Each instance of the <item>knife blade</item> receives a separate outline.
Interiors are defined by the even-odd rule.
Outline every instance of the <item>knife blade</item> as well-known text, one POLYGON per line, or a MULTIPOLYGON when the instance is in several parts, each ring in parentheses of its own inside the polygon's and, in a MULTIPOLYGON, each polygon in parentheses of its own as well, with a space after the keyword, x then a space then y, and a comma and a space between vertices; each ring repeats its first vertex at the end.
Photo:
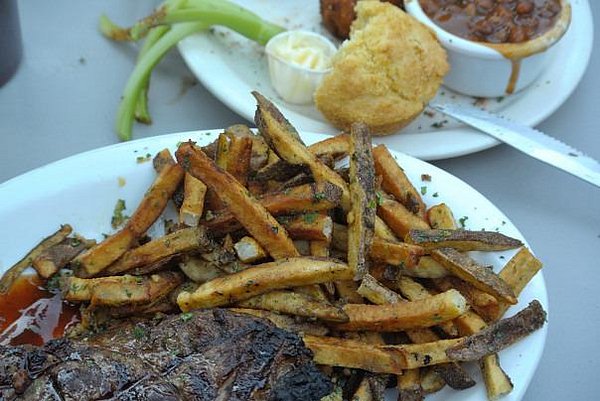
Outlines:
POLYGON ((530 156, 573 175, 600 188, 600 163, 576 149, 531 127, 514 122, 506 118, 472 106, 446 103, 442 104, 433 102, 428 105, 434 109, 490 135, 530 156))

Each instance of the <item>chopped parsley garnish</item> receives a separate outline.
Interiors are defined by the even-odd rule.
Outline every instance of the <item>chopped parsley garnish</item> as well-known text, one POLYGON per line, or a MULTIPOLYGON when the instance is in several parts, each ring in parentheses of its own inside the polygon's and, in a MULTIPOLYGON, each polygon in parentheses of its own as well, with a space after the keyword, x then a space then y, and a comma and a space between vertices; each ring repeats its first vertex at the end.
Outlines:
POLYGON ((316 202, 320 201, 325 199, 326 197, 325 193, 319 192, 318 192, 314 194, 313 199, 316 202))
POLYGON ((425 195, 427 192, 427 187, 425 186, 421 186, 420 190, 421 194, 421 195, 425 195))
POLYGON ((375 209, 377 205, 377 203, 375 199, 373 199, 369 202, 368 207, 371 209, 375 209))
POLYGON ((377 203, 378 205, 382 205, 384 200, 383 195, 380 191, 376 191, 375 195, 376 197, 377 203))
POLYGON ((464 216, 459 219, 459 222, 462 228, 466 227, 465 226, 466 220, 468 220, 468 216, 464 216))
POLYGON ((149 153, 148 153, 144 156, 140 156, 136 157, 136 162, 139 164, 147 162, 151 160, 152 159, 152 155, 149 153))
POLYGON ((139 326, 135 326, 133 330, 133 335, 135 339, 140 340, 146 337, 147 333, 147 332, 143 327, 139 326))
POLYGON ((437 198, 439 196, 438 192, 436 192, 432 194, 432 197, 437 198))
POLYGON ((193 315, 193 313, 189 312, 185 312, 187 313, 183 313, 180 315, 180 319, 184 322, 186 322, 192 319, 193 315))
POLYGON ((124 223, 129 217, 123 213, 126 209, 126 204, 124 199, 118 199, 115 205, 112 218, 111 219, 111 225, 113 229, 116 229, 124 223))
POLYGON ((303 218, 306 223, 311 224, 315 221, 317 217, 317 213, 313 212, 309 213, 306 213, 303 218))

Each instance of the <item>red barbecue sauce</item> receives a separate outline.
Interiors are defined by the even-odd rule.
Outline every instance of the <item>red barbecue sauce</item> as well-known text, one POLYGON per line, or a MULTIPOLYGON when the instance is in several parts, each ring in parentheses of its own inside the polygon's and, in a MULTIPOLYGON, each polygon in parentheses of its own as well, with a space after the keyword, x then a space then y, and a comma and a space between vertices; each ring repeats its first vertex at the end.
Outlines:
POLYGON ((8 293, 0 296, 0 345, 15 345, 26 344, 41 345, 53 338, 60 337, 64 334, 65 329, 79 321, 79 308, 62 300, 60 294, 51 292, 43 287, 43 281, 35 275, 24 275, 17 280, 8 293))

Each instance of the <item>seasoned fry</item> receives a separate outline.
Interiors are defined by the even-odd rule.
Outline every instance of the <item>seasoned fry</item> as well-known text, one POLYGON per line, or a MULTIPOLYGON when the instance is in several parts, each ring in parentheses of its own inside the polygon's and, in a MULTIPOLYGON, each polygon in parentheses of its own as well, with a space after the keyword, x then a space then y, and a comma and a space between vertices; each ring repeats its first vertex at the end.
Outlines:
MULTIPOLYGON (((328 210, 332 209, 339 204, 341 197, 341 189, 330 183, 325 182, 321 183, 305 184, 282 192, 267 194, 258 198, 258 202, 266 208, 268 212, 275 216, 279 215, 297 213, 307 213, 328 210)), ((231 212, 227 211, 223 211, 206 220, 201 222, 213 235, 218 236, 240 229, 242 227, 231 212)))
POLYGON ((255 266, 231 275, 217 278, 202 285, 193 293, 183 292, 178 296, 177 302, 183 311, 188 311, 195 308, 206 308, 225 305, 241 301, 274 290, 340 280, 348 280, 352 278, 352 273, 346 264, 333 260, 305 257, 284 259, 273 262, 255 266))
POLYGON ((384 199, 377 209, 377 214, 391 229, 396 235, 403 239, 410 229, 429 229, 429 224, 422 218, 412 213, 402 204, 393 200, 388 199, 384 199))
POLYGON ((460 251, 498 251, 517 248, 522 246, 522 241, 509 237, 497 232, 485 231, 477 231, 446 229, 432 229, 428 230, 416 229, 411 229, 404 238, 406 242, 419 245, 429 250, 450 247, 460 251))
POLYGON ((342 133, 342 134, 337 135, 315 143, 309 146, 308 147, 309 151, 319 157, 327 155, 337 159, 341 158, 349 154, 350 150, 350 136, 347 134, 342 133))
POLYGON ((432 251, 431 256, 453 274, 471 284, 475 287, 496 297, 510 304, 516 304, 517 300, 511 287, 488 268, 478 263, 465 254, 463 254, 452 248, 440 248, 432 251))
POLYGON ((329 330, 326 326, 316 323, 296 319, 291 316, 279 314, 264 310, 240 308, 230 308, 228 309, 234 312, 247 314, 269 320, 276 326, 283 329, 302 334, 317 336, 324 336, 328 334, 329 330))
MULTIPOLYGON (((439 278, 447 276, 450 273, 442 265, 429 256, 423 256, 419 258, 418 263, 415 267, 405 269, 404 272, 408 275, 415 277, 424 278, 439 278)), ((409 265, 406 266, 410 267, 409 265)))
POLYGON ((462 340, 459 344, 447 350, 446 352, 449 358, 456 361, 470 361, 477 360, 487 355, 495 353, 513 344, 534 331, 542 327, 546 319, 546 314, 538 300, 534 300, 525 308, 512 317, 503 319, 497 322, 483 330, 462 340))
POLYGON ((452 388, 458 390, 466 389, 472 387, 476 385, 476 383, 471 377, 465 369, 459 364, 455 362, 451 362, 449 363, 444 363, 434 366, 433 368, 435 371, 444 381, 447 384, 452 388))
POLYGON ((131 272, 135 275, 143 274, 155 271, 173 259, 181 254, 192 251, 205 252, 209 252, 214 248, 214 244, 207 237, 203 227, 191 227, 175 231, 172 233, 151 241, 143 245, 128 251, 115 262, 102 272, 105 275, 114 275, 125 272, 131 272))
POLYGON ((178 265, 181 270, 188 278, 197 283, 203 283, 225 274, 223 270, 219 269, 214 263, 211 263, 199 257, 186 256, 178 265))
POLYGON ((252 141, 252 153, 250 163, 250 167, 251 171, 257 171, 266 164, 270 149, 262 137, 253 133, 248 126, 241 124, 235 124, 225 129, 225 133, 229 138, 238 137, 249 137, 252 141))
POLYGON ((344 322, 348 321, 348 317, 340 308, 318 301, 306 295, 290 291, 274 291, 256 296, 241 302, 237 305, 243 308, 260 309, 292 315, 299 316, 333 322, 344 322))
POLYGON ((330 182, 342 189, 342 198, 341 203, 345 211, 349 211, 351 208, 348 186, 341 177, 318 159, 317 156, 310 152, 302 142, 296 130, 273 104, 255 90, 252 94, 256 98, 258 105, 255 117, 255 122, 260 132, 267 142, 277 153, 281 159, 285 160, 289 163, 295 165, 305 165, 310 169, 316 182, 330 182))
POLYGON ((60 243, 72 232, 71 226, 67 224, 61 225, 60 229, 51 235, 45 238, 39 243, 20 260, 6 271, 0 280, 0 294, 4 294, 9 291, 13 284, 26 268, 30 266, 35 259, 47 249, 60 243))
POLYGON ((159 300, 183 282, 181 274, 174 272, 162 272, 149 276, 142 277, 125 275, 86 279, 74 277, 68 277, 63 281, 64 299, 71 301, 85 302, 89 301, 93 306, 119 306, 129 304, 139 304, 159 300))
POLYGON ((237 255, 240 260, 245 263, 252 263, 257 261, 262 260, 268 257, 267 253, 258 242, 251 237, 246 236, 241 238, 238 242, 234 244, 234 248, 237 255))
POLYGON ((228 173, 219 169, 202 151, 195 148, 191 143, 181 145, 176 153, 177 159, 186 170, 195 177, 201 180, 209 187, 215 191, 235 217, 246 229, 269 253, 274 258, 280 258, 298 256, 297 251, 284 229, 266 209, 259 203, 252 199, 247 190, 228 173))
POLYGON ((382 375, 378 376, 367 374, 362 379, 359 386, 350 400, 355 401, 384 401, 384 394, 386 381, 386 376, 382 375))
MULTIPOLYGON (((168 149, 163 149, 154 156, 153 161, 153 167, 156 173, 159 174, 167 167, 177 164, 171 153, 168 149)), ((171 197, 172 200, 177 209, 181 208, 184 200, 184 186, 181 184, 179 184, 171 197)))
POLYGON ((171 197, 184 177, 184 170, 177 164, 167 164, 162 169, 140 203, 136 210, 126 224, 124 228, 78 256, 75 261, 79 265, 78 273, 83 276, 90 277, 98 274, 131 248, 139 237, 143 235, 156 220, 163 211, 171 197))
POLYGON ((405 302, 405 300, 398 294, 379 283, 374 277, 367 273, 362 279, 361 283, 357 291, 360 295, 367 299, 371 302, 378 305, 385 304, 393 304, 401 302, 405 302))
POLYGON ((241 184, 246 186, 248 179, 252 154, 252 148, 253 142, 251 138, 249 137, 229 136, 230 142, 227 154, 225 158, 226 167, 224 168, 241 184))
POLYGON ((487 321, 493 320, 499 313, 500 304, 495 297, 487 293, 456 277, 449 276, 439 279, 433 280, 435 287, 443 291, 453 288, 457 289, 468 301, 473 310, 487 321))
POLYGON ((421 369, 421 387, 424 394, 430 394, 435 393, 439 391, 445 387, 446 383, 443 378, 439 375, 437 371, 431 367, 421 369))
POLYGON ((426 214, 428 222, 433 229, 457 229, 456 221, 451 210, 445 203, 442 203, 431 207, 428 209, 426 214))
MULTIPOLYGON (((521 292, 542 267, 541 261, 534 256, 527 248, 523 247, 514 255, 499 273, 498 276, 508 284, 516 296, 519 296, 521 292)), ((501 302, 497 316, 493 317, 496 319, 502 317, 510 305, 506 303, 501 302)))
POLYGON ((488 398, 490 400, 495 400, 511 392, 514 386, 510 378, 501 367, 498 358, 498 354, 491 354, 484 357, 480 360, 480 368, 483 373, 483 376, 486 387, 488 398))
POLYGON ((335 281, 334 285, 337 292, 338 296, 343 303, 350 304, 363 304, 364 302, 363 298, 357 292, 359 285, 356 281, 335 281))
MULTIPOLYGON (((411 268, 417 265, 420 256, 424 254, 424 249, 418 246, 403 243, 387 241, 380 238, 375 237, 372 242, 369 254, 371 258, 391 265, 411 268)), ((339 224, 333 224, 333 230, 332 245, 336 248, 343 251, 348 251, 348 232, 347 227, 339 224)))
POLYGON ((373 238, 376 212, 375 185, 375 170, 373 164, 373 160, 370 131, 364 123, 356 123, 351 125, 350 144, 350 183, 349 187, 351 206, 347 216, 348 226, 348 265, 355 270, 355 280, 361 279, 368 271, 367 254, 370 250, 373 238))
POLYGON ((55 274, 64 267, 80 253, 86 249, 88 249, 96 243, 94 240, 87 240, 83 238, 78 237, 74 238, 66 238, 58 244, 55 245, 48 248, 42 252, 33 260, 32 265, 39 275, 44 278, 48 278, 55 274))
POLYGON ((391 194, 412 213, 424 218, 426 207, 420 195, 414 187, 402 169, 395 160, 385 145, 379 145, 373 149, 373 155, 375 163, 376 174, 382 177, 382 188, 387 192, 391 194))
POLYGON ((207 188, 205 184, 186 172, 184 180, 184 196, 182 204, 179 211, 179 222, 188 226, 193 227, 199 226, 198 225, 204 210, 204 202, 207 188))
POLYGON ((455 289, 421 300, 397 304, 375 305, 346 304, 343 308, 349 318, 349 322, 336 325, 337 329, 350 331, 363 330, 391 332, 415 328, 430 327, 455 318, 464 313, 468 307, 466 301, 455 289))
POLYGON ((421 387, 420 369, 408 369, 403 372, 403 375, 397 377, 398 382, 397 387, 399 393, 398 398, 399 401, 423 401, 423 391, 421 387))
POLYGON ((314 212, 310 212, 298 216, 278 218, 278 221, 280 221, 286 229, 291 237, 296 240, 304 240, 329 242, 331 240, 333 229, 333 223, 331 218, 327 215, 314 212))
POLYGON ((376 346, 359 341, 329 337, 320 337, 305 335, 303 339, 305 344, 314 354, 313 358, 316 363, 327 365, 361 369, 376 373, 386 373, 400 375, 403 369, 411 369, 449 362, 446 350, 461 343, 462 339, 440 340, 432 343, 397 345, 386 345, 376 346))

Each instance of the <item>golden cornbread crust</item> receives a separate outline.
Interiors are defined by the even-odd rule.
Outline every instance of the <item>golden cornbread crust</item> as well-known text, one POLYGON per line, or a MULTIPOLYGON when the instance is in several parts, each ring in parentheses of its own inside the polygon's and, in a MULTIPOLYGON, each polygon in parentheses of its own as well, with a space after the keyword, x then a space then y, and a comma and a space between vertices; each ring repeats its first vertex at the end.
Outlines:
POLYGON ((433 32, 398 8, 390 4, 373 1, 359 1, 356 7, 357 18, 352 25, 349 41, 344 42, 333 61, 333 71, 325 78, 315 94, 315 103, 325 118, 338 128, 347 130, 353 122, 365 122, 377 136, 395 132, 409 123, 421 113, 427 103, 436 93, 449 69, 445 51, 438 42, 433 32))

